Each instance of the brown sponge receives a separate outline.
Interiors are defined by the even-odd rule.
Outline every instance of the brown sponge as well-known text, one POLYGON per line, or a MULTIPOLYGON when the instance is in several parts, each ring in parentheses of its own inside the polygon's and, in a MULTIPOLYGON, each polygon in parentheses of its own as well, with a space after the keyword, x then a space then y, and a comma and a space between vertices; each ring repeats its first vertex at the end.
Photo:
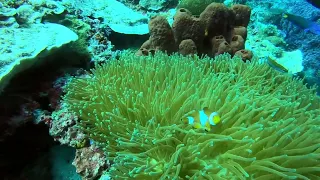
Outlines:
POLYGON ((232 49, 228 42, 226 41, 224 41, 220 43, 218 49, 218 51, 214 54, 217 55, 218 55, 226 53, 232 54, 232 49))
POLYGON ((152 45, 151 42, 150 38, 149 40, 145 41, 142 45, 141 48, 143 48, 150 49, 152 45))
POLYGON ((149 54, 149 50, 145 48, 140 48, 135 54, 135 55, 140 56, 148 56, 149 54))
POLYGON ((183 8, 181 8, 177 10, 177 12, 174 17, 174 21, 172 27, 175 39, 177 44, 180 44, 180 42, 186 39, 192 39, 198 48, 199 49, 201 49, 202 44, 205 34, 205 25, 203 21, 202 21, 198 18, 194 16, 192 16, 191 12, 183 8))
POLYGON ((145 56, 149 55, 149 49, 151 49, 151 43, 150 39, 146 41, 145 41, 140 48, 136 53, 136 55, 141 56, 145 56))
POLYGON ((245 41, 247 37, 247 28, 250 18, 251 9, 245 5, 235 5, 229 8, 222 3, 210 3, 200 15, 199 17, 194 16, 190 11, 184 8, 178 9, 174 17, 174 20, 171 28, 165 17, 161 16, 152 17, 149 23, 149 28, 150 38, 141 47, 137 53, 139 55, 145 55, 154 54, 155 51, 161 51, 169 53, 179 52, 183 55, 195 54, 200 55, 206 55, 213 58, 216 55, 224 53, 229 53, 233 56, 236 52, 245 48, 245 41))
POLYGON ((189 55, 197 54, 197 47, 193 40, 191 39, 185 39, 187 40, 182 40, 180 44, 179 45, 179 53, 185 56, 188 55, 189 55))
POLYGON ((234 5, 230 8, 234 11, 235 15, 235 24, 233 25, 238 26, 242 26, 247 27, 249 23, 250 19, 251 12, 251 8, 249 6, 238 4, 234 5))
POLYGON ((165 51, 170 54, 171 53, 175 52, 177 49, 174 37, 173 32, 168 22, 165 17, 161 16, 156 16, 152 18, 151 19, 149 23, 149 30, 150 36, 149 40, 152 48, 156 50, 165 51))
POLYGON ((233 36, 236 35, 240 35, 245 41, 247 37, 247 28, 243 26, 236 26, 235 28, 234 26, 233 33, 232 32, 233 36))
POLYGON ((235 53, 235 55, 240 56, 244 62, 248 61, 252 61, 251 60, 253 56, 253 53, 251 51, 247 50, 243 50, 245 49, 241 50, 240 50, 235 53))
POLYGON ((229 9, 222 3, 211 3, 200 15, 200 19, 205 22, 206 26, 206 32, 207 36, 211 39, 213 37, 218 35, 222 35, 228 40, 231 35, 230 35, 233 28, 233 24, 234 18, 235 15, 233 11, 229 9))
POLYGON ((226 41, 224 37, 221 35, 217 36, 214 36, 211 40, 212 52, 214 56, 218 51, 219 47, 222 42, 226 41))
POLYGON ((245 45, 245 42, 243 38, 239 35, 234 35, 231 40, 230 45, 232 49, 232 54, 230 55, 232 55, 237 51, 243 49, 244 49, 245 45))

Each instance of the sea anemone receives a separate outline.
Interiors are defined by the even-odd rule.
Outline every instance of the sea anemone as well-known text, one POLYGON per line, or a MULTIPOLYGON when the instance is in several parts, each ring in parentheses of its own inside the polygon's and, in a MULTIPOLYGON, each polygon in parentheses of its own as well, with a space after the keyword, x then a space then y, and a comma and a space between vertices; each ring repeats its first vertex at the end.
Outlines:
POLYGON ((68 92, 63 99, 70 109, 77 113, 81 120, 80 125, 85 133, 102 147, 113 164, 109 173, 115 179, 247 179, 320 179, 320 98, 316 96, 314 88, 308 89, 300 80, 274 70, 266 64, 262 64, 255 60, 245 63, 238 57, 232 58, 228 55, 221 55, 214 58, 199 58, 194 56, 166 55, 158 52, 152 57, 138 57, 128 53, 121 56, 119 60, 115 60, 94 69, 86 77, 76 78, 70 82, 67 88, 68 92), (181 118, 186 114, 209 106, 220 114, 222 122, 209 132, 199 129, 195 129, 190 125, 181 123, 181 118))

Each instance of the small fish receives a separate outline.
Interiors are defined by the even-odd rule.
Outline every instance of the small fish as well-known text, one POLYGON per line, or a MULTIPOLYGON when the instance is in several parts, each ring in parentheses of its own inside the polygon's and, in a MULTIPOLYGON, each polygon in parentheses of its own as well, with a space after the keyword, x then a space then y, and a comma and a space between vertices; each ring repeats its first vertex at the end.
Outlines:
MULTIPOLYGON (((310 31, 310 32, 315 34, 320 35, 320 24, 317 23, 313 21, 307 19, 301 16, 295 15, 287 12, 283 9, 275 8, 271 8, 269 12, 272 14, 277 15, 283 14, 283 18, 284 18, 291 22, 302 29, 307 32, 310 31)), ((320 3, 320 0, 319 1, 320 3)))
POLYGON ((283 17, 287 19, 294 24, 299 27, 303 29, 307 32, 308 31, 315 34, 320 35, 320 25, 313 21, 307 19, 303 17, 295 15, 289 13, 285 13, 284 12, 283 17))
POLYGON ((288 69, 283 66, 277 62, 269 56, 267 60, 268 65, 272 67, 274 69, 280 72, 284 73, 288 73, 288 69))
POLYGON ((76 149, 80 149, 85 147, 89 147, 89 140, 86 138, 83 139, 76 142, 75 147, 76 149))
POLYGON ((89 139, 89 144, 92 145, 96 142, 95 141, 91 139, 89 139))
POLYGON ((211 130, 211 126, 215 126, 216 125, 221 121, 220 117, 217 112, 213 112, 211 111, 206 107, 202 110, 193 112, 193 113, 183 118, 182 119, 182 120, 184 123, 193 125, 194 128, 199 129, 203 128, 207 131, 209 131, 211 130))

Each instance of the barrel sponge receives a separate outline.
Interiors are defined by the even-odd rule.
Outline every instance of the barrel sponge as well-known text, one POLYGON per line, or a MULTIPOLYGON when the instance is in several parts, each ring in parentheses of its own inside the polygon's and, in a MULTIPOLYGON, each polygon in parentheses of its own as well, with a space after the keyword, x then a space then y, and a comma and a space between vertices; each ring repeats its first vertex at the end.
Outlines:
POLYGON ((206 26, 206 30, 207 34, 210 39, 214 36, 219 35, 223 35, 227 40, 228 38, 226 37, 229 37, 233 27, 235 15, 233 11, 228 8, 222 3, 211 3, 200 15, 200 19, 205 22, 206 26))
POLYGON ((238 26, 243 26, 247 27, 249 23, 250 19, 251 12, 251 8, 249 6, 238 4, 234 5, 230 8, 235 12, 236 17, 235 15, 235 25, 238 26))
POLYGON ((148 40, 144 42, 141 46, 141 48, 143 48, 150 49, 152 45, 152 43, 150 39, 148 39, 148 40))
POLYGON ((253 59, 253 54, 250 50, 246 50, 242 49, 244 50, 240 50, 236 52, 235 51, 235 56, 237 56, 241 57, 241 58, 244 62, 249 61, 251 61, 252 57, 253 59))
POLYGON ((112 163, 109 173, 112 179, 149 179, 153 180, 166 179, 237 179, 241 180, 250 179, 320 179, 320 97, 316 96, 314 88, 308 89, 302 81, 285 74, 275 71, 266 64, 262 64, 255 60, 245 63, 238 56, 231 59, 229 55, 220 55, 213 59, 174 55, 169 56, 162 53, 157 53, 153 56, 136 56, 124 52, 118 59, 97 67, 85 76, 73 79, 66 87, 67 93, 64 98, 67 107, 78 115, 80 119, 80 128, 105 151, 107 157, 112 163), (190 125, 181 123, 181 117, 205 107, 209 107, 220 114, 222 122, 208 133, 202 129, 195 129, 190 125))
POLYGON ((148 56, 149 54, 149 49, 145 48, 140 48, 136 53, 137 56, 148 56))
POLYGON ((232 55, 237 51, 245 48, 245 42, 243 38, 239 35, 234 35, 231 40, 230 45, 232 49, 232 55))
POLYGON ((216 53, 214 54, 217 55, 218 55, 226 53, 232 54, 233 52, 233 50, 229 43, 226 41, 222 41, 219 45, 216 53))
POLYGON ((174 21, 172 27, 174 34, 175 39, 178 45, 183 40, 188 39, 192 39, 198 48, 201 49, 201 48, 205 34, 205 23, 198 18, 193 16, 192 16, 191 12, 185 9, 181 8, 177 10, 177 12, 174 17, 174 21))
POLYGON ((222 42, 226 41, 226 39, 221 35, 217 36, 215 36, 211 39, 212 53, 214 54, 218 52, 219 47, 222 42))
POLYGON ((189 10, 195 15, 200 15, 200 14, 210 3, 215 2, 219 3, 223 3, 224 0, 179 0, 178 8, 185 8, 189 10))
POLYGON ((233 29, 232 35, 240 35, 244 40, 245 41, 247 37, 247 28, 243 26, 235 26, 233 29))
POLYGON ((154 49, 162 51, 166 51, 169 53, 176 51, 176 46, 174 38, 173 32, 168 22, 165 17, 161 16, 154 16, 156 17, 152 17, 148 24, 150 37, 149 39, 151 44, 150 46, 154 49))
POLYGON ((197 54, 197 47, 193 40, 191 39, 186 39, 182 41, 181 42, 179 45, 179 52, 180 54, 185 56, 186 55, 192 55, 197 54))
POLYGON ((141 56, 145 56, 149 55, 149 51, 151 50, 155 50, 152 48, 151 40, 149 38, 148 40, 144 42, 136 53, 136 55, 141 56))

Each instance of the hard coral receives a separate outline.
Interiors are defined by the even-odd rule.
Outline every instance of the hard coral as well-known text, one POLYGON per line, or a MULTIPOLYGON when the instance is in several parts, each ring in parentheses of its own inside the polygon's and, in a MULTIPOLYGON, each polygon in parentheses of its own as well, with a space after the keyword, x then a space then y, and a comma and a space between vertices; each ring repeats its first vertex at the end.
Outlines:
POLYGON ((250 63, 243 63, 241 58, 224 55, 217 56, 214 60, 207 58, 201 59, 196 56, 189 56, 185 57, 176 55, 169 56, 157 52, 153 57, 134 56, 133 54, 123 54, 119 59, 98 67, 87 77, 76 79, 68 85, 68 92, 64 99, 67 104, 81 119, 80 126, 107 154, 107 158, 113 162, 110 172, 111 178, 116 179, 231 179, 319 179, 320 163, 319 159, 320 155, 320 98, 316 96, 315 89, 309 89, 303 85, 302 81, 280 73, 272 69, 266 64, 262 64, 255 60, 250 63), (182 123, 181 118, 190 113, 204 108, 209 107, 220 114, 222 122, 207 132, 202 129, 194 129, 191 125, 182 123))
POLYGON ((56 141, 63 145, 67 145, 71 147, 79 148, 79 144, 82 142, 86 141, 87 136, 79 129, 77 125, 78 121, 78 117, 72 112, 70 112, 67 108, 63 108, 61 109, 53 112, 51 116, 51 125, 49 131, 50 134, 54 139, 56 141))
POLYGON ((0 1, 0 3, 2 3, 4 7, 10 7, 17 8, 22 5, 28 2, 26 1, 28 0, 2 0, 4 1, 0 1))
MULTIPOLYGON (((150 50, 158 50, 169 53, 180 51, 182 51, 180 48, 192 50, 195 43, 196 50, 192 51, 193 54, 201 55, 205 54, 211 57, 225 53, 230 53, 232 56, 237 51, 245 48, 245 42, 247 35, 247 27, 250 17, 250 9, 248 6, 240 5, 235 5, 231 8, 227 8, 223 3, 210 3, 199 16, 194 16, 188 9, 182 8, 178 9, 174 17, 174 21, 171 29, 168 23, 164 17, 158 16, 149 21, 150 38, 141 47, 137 53, 139 55, 148 55, 150 50), (217 41, 216 37, 222 37, 223 41, 217 41), (188 43, 186 44, 184 40, 193 41, 193 43, 188 43), (190 45, 190 48, 185 46, 190 45)), ((191 50, 184 54, 190 54, 191 50)))
POLYGON ((76 168, 77 173, 81 175, 83 180, 94 180, 101 176, 104 170, 108 167, 108 163, 104 154, 103 151, 100 150, 94 147, 84 147, 86 148, 77 149, 76 154, 76 156, 73 162, 73 164, 76 168))

